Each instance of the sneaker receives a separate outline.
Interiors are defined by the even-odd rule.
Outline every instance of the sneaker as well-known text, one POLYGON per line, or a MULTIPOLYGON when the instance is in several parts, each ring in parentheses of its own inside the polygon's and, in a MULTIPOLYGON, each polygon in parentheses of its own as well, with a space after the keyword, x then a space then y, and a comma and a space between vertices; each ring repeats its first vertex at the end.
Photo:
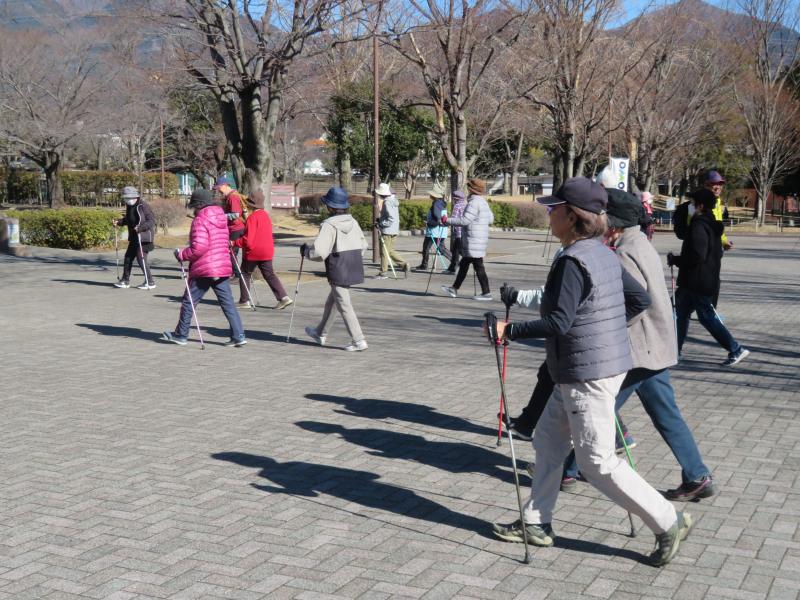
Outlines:
MULTIPOLYGON (((638 445, 635 440, 629 432, 625 431, 624 436, 625 443, 629 450, 634 448, 638 445)), ((615 452, 621 455, 625 454, 625 446, 617 433, 616 438, 616 443, 615 452)))
POLYGON ((120 280, 112 285, 117 288, 126 289, 130 287, 130 285, 128 281, 122 280, 120 280))
POLYGON ((683 501, 698 500, 702 498, 707 498, 713 496, 716 492, 711 475, 707 475, 696 481, 684 483, 679 487, 662 493, 668 500, 679 501, 683 501))
MULTIPOLYGON (((540 524, 526 524, 524 528, 526 537, 529 544, 544 547, 550 547, 554 544, 552 527, 550 523, 540 524)), ((494 535, 499 538, 510 542, 523 543, 523 530, 520 519, 508 525, 501 525, 494 522, 492 526, 494 535)))
POLYGON ((728 358, 723 362, 722 361, 722 366, 733 366, 737 364, 751 353, 746 348, 740 348, 738 352, 729 354, 728 358))
POLYGON ((232 338, 225 342, 223 346, 230 347, 239 347, 243 346, 247 344, 247 340, 243 337, 238 339, 232 338))
POLYGON ((452 298, 456 298, 457 296, 457 290, 454 288, 446 286, 441 286, 441 289, 452 298))
POLYGON ((149 283, 145 282, 138 286, 136 286, 137 289, 144 290, 148 290, 155 289, 156 285, 153 283, 149 283))
POLYGON ((693 522, 690 514, 686 512, 678 512, 676 523, 667 531, 660 534, 656 534, 656 542, 654 551, 650 555, 651 564, 659 567, 668 564, 676 555, 681 541, 686 540, 693 525, 693 522))
POLYGON ((354 342, 344 348, 345 351, 351 352, 362 351, 368 349, 367 341, 362 339, 357 342, 354 342))
POLYGON ((571 493, 576 489, 578 481, 576 477, 563 477, 560 486, 560 491, 564 492, 571 493))
POLYGON ((287 296, 284 296, 278 303, 274 308, 277 310, 281 310, 293 304, 293 300, 287 296))
POLYGON ((177 344, 182 346, 187 345, 188 340, 186 337, 182 337, 178 336, 172 332, 168 331, 164 331, 160 339, 177 344))
MULTIPOLYGON (((532 441, 533 429, 534 428, 520 422, 520 417, 516 418, 510 418, 510 430, 511 434, 515 439, 519 439, 523 441, 532 441)), ((497 418, 501 419, 500 413, 497 413, 497 418)))
POLYGON ((251 306, 249 302, 238 302, 235 304, 236 308, 243 309, 249 309, 251 306))
POLYGON ((388 279, 388 276, 384 273, 380 273, 374 277, 376 278, 374 279, 383 280, 388 279))
POLYGON ((324 346, 326 341, 326 336, 320 336, 317 332, 315 328, 308 326, 305 329, 305 333, 321 346, 324 346))
POLYGON ((481 294, 473 296, 472 299, 478 301, 490 301, 493 299, 491 293, 487 293, 485 294, 481 294))

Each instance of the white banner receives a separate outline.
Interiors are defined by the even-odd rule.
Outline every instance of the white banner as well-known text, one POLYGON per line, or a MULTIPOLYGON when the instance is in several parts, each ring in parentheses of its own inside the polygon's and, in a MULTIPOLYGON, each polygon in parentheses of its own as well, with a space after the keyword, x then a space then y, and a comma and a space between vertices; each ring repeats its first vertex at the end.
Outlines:
POLYGON ((615 188, 628 192, 629 159, 625 158, 618 158, 610 157, 610 165, 615 178, 615 188))

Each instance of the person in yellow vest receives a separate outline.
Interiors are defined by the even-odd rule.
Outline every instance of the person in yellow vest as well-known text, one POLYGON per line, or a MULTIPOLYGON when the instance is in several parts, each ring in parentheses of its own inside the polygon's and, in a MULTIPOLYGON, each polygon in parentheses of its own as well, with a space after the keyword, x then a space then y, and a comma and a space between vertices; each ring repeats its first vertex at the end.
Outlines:
MULTIPOLYGON (((724 178, 715 170, 709 170, 706 175, 703 186, 713 192, 716 199, 716 203, 712 211, 714 218, 718 221, 723 221, 724 206, 721 199, 721 195, 725 182, 724 178)), ((724 250, 727 251, 733 249, 733 242, 728 239, 724 232, 720 238, 724 250)))

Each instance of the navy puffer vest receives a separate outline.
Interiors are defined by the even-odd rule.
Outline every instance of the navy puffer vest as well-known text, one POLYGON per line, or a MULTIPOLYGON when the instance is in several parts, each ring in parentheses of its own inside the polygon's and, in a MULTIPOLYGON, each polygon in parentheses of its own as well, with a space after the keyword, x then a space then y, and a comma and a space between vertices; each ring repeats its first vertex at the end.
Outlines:
MULTIPOLYGON (((632 368, 631 348, 626 327, 626 315, 620 264, 614 253, 595 238, 576 242, 564 250, 558 260, 575 259, 591 283, 591 289, 578 307, 576 317, 571 328, 563 335, 546 338, 546 345, 548 369, 555 383, 573 383, 607 378, 626 372, 632 368)), ((555 307, 546 286, 540 309, 542 317, 549 314, 555 307)))

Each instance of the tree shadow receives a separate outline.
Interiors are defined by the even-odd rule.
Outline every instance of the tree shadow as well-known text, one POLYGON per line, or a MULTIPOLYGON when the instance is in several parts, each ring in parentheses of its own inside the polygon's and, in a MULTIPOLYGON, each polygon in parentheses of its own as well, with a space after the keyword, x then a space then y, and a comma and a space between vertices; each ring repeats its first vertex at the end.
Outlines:
POLYGON ((437 410, 425 405, 387 400, 373 399, 359 399, 351 397, 316 393, 307 393, 304 397, 311 400, 340 404, 345 410, 341 413, 371 419, 384 419, 389 418, 454 431, 461 433, 466 432, 490 436, 496 436, 496 430, 482 426, 476 425, 463 418, 437 412, 437 410))
POLYGON ((484 537, 490 537, 489 524, 482 520, 452 510, 402 487, 378 481, 379 477, 376 473, 314 463, 296 461, 280 462, 268 457, 238 452, 212 453, 212 458, 259 470, 258 476, 268 480, 275 485, 251 483, 252 487, 266 492, 312 498, 325 494, 370 508, 403 516, 449 526, 473 532, 484 537))

